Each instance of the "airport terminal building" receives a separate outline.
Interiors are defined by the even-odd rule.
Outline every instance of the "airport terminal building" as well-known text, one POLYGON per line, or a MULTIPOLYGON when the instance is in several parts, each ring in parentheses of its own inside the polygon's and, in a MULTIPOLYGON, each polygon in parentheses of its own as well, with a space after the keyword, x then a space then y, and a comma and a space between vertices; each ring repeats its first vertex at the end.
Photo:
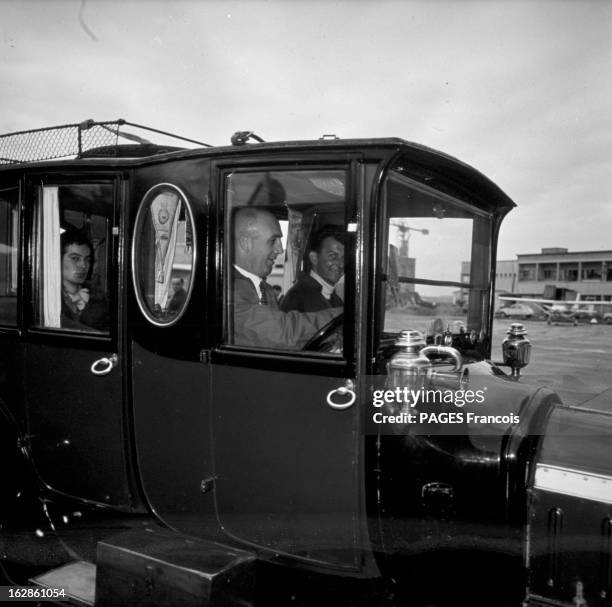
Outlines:
MULTIPOLYGON (((581 300, 592 301, 612 301, 612 250, 571 252, 564 248, 543 248, 539 254, 517 254, 517 281, 514 293, 527 296, 555 299, 574 300, 578 294, 581 300)), ((497 285, 498 290, 501 286, 501 280, 497 285)))
MULTIPOLYGON (((518 295, 522 296, 573 301, 579 295, 582 301, 612 301, 612 250, 571 252, 565 248, 542 248, 541 253, 525 254, 518 254, 515 260, 497 260, 495 292, 496 296, 503 295, 518 295)), ((461 263, 461 282, 469 282, 470 263, 465 261, 461 263)), ((496 298, 496 308, 504 304, 496 298)), ((455 295, 460 298, 464 290, 455 295)))

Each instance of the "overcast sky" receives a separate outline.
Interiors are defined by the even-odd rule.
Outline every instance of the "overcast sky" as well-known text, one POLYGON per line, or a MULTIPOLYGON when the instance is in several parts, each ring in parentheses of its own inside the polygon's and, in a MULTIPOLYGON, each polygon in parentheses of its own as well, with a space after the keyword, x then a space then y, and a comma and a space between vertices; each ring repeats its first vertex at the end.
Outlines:
POLYGON ((504 222, 499 250, 501 260, 549 246, 564 246, 572 250, 612 249, 611 153, 612 143, 612 2, 607 0, 369 1, 214 1, 0 0, 0 83, 2 92, 0 133, 78 121, 123 118, 215 144, 226 144, 235 130, 253 130, 266 140, 311 139, 330 132, 345 138, 396 136, 447 152, 476 167, 500 185, 519 206, 504 222))

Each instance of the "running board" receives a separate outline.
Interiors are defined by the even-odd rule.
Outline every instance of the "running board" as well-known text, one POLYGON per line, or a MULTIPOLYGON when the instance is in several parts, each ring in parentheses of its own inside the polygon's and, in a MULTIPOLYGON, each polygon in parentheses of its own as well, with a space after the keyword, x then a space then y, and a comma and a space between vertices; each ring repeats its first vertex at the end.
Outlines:
POLYGON ((31 579, 30 582, 40 587, 62 589, 66 595, 56 597, 64 604, 78 605, 84 607, 90 607, 94 605, 95 597, 96 571, 96 566, 92 563, 81 561, 76 561, 51 570, 45 573, 31 579))
POLYGON ((216 543, 159 529, 147 528, 143 530, 127 532, 98 543, 95 607, 167 607, 173 605, 200 607, 253 606, 255 590, 255 554, 216 543))

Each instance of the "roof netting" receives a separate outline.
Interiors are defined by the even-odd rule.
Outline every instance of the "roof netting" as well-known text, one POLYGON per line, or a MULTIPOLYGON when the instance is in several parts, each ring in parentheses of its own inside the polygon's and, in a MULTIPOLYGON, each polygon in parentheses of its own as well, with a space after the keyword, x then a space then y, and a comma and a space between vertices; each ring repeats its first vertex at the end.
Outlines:
POLYGON ((143 144, 151 143, 146 139, 120 129, 125 125, 161 134, 174 138, 206 146, 206 144, 132 123, 120 119, 115 121, 99 122, 88 120, 84 122, 11 133, 0 136, 0 164, 24 163, 63 158, 69 158, 78 157, 88 150, 118 145, 120 138, 143 144))

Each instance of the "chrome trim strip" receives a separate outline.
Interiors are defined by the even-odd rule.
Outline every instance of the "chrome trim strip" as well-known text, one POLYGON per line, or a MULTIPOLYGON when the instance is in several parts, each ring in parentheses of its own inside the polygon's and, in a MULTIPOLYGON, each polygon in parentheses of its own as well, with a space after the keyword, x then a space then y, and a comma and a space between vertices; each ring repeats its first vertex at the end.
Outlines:
POLYGON ((534 488, 580 498, 593 500, 612 505, 612 477, 579 470, 541 464, 537 464, 535 473, 534 488))

